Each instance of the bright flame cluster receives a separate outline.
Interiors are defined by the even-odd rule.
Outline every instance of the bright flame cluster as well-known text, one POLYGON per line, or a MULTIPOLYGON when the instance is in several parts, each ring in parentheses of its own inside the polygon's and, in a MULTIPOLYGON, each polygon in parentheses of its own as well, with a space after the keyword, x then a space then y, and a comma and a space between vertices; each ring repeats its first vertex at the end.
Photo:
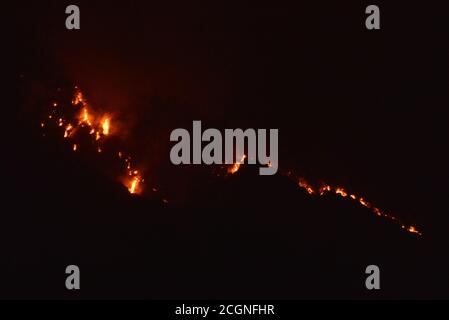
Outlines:
MULTIPOLYGON (((99 154, 103 153, 103 142, 110 136, 116 133, 112 125, 112 116, 109 114, 98 114, 90 107, 81 91, 75 86, 75 92, 71 103, 70 112, 64 111, 62 106, 56 102, 53 103, 51 112, 45 121, 41 123, 41 129, 46 127, 46 121, 53 121, 59 127, 63 129, 63 138, 70 142, 73 152, 79 152, 82 148, 77 141, 76 137, 78 132, 82 130, 87 131, 92 138, 92 142, 99 154), (72 117, 67 115, 72 113, 72 117)), ((126 177, 123 181, 128 190, 132 194, 139 194, 142 190, 141 185, 144 181, 139 170, 132 167, 131 156, 125 154, 120 150, 116 156, 122 161, 126 170, 126 177)))

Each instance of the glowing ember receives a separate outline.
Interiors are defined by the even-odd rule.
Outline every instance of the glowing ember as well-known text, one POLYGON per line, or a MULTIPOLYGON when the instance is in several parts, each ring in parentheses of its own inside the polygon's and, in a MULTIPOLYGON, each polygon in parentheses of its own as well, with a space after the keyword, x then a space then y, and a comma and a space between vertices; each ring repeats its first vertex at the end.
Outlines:
POLYGON ((92 125, 87 107, 84 107, 80 116, 80 124, 85 124, 89 126, 91 126, 92 125))
POLYGON ((340 188, 337 188, 335 191, 335 193, 342 196, 343 197, 347 197, 347 194, 344 189, 340 188))
POLYGON ((359 199, 360 204, 361 204, 366 207, 369 207, 369 204, 362 198, 359 199))
POLYGON ((68 138, 72 129, 73 129, 73 127, 70 123, 66 128, 64 135, 64 138, 68 138))
POLYGON ((138 192, 139 185, 141 181, 140 177, 137 176, 132 179, 129 187, 128 188, 129 192, 132 194, 137 194, 138 192))
POLYGON ((415 233, 419 235, 421 235, 423 234, 418 231, 418 229, 417 231, 415 227, 411 226, 409 227, 408 227, 407 231, 409 231, 411 233, 415 233))
POLYGON ((84 100, 83 95, 81 91, 78 91, 75 95, 72 101, 73 106, 74 105, 77 105, 81 103, 84 103, 84 100))
POLYGON ((354 194, 349 194, 344 188, 338 187, 333 187, 327 184, 324 184, 316 190, 316 189, 303 178, 294 177, 290 171, 284 174, 290 178, 295 180, 299 186, 303 189, 310 195, 316 195, 323 196, 328 193, 331 193, 346 199, 351 199, 357 202, 361 205, 367 208, 371 211, 378 216, 383 217, 392 221, 400 225, 402 229, 407 230, 408 232, 416 234, 421 236, 423 234, 413 226, 406 226, 397 218, 380 210, 362 197, 358 197, 354 194))
POLYGON ((110 118, 105 118, 102 123, 103 135, 108 136, 110 131, 110 118))
POLYGON ((312 195, 316 192, 313 189, 304 179, 300 178, 298 182, 298 185, 302 188, 306 190, 310 195, 312 195))
POLYGON ((228 173, 230 174, 234 174, 238 172, 241 166, 244 162, 247 157, 246 155, 243 155, 240 161, 238 161, 230 167, 229 166, 228 173))
POLYGON ((327 192, 330 192, 331 191, 331 187, 327 185, 320 187, 319 192, 320 195, 322 195, 327 192))

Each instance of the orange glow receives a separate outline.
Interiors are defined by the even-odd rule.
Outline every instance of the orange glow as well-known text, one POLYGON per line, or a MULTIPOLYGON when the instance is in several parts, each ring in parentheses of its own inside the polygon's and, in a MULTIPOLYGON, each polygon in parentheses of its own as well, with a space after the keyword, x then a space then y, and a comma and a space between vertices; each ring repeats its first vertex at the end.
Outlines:
POLYGON ((372 209, 375 214, 379 216, 382 216, 382 212, 377 208, 375 207, 372 209))
POLYGON ((369 203, 367 202, 362 198, 360 198, 359 201, 363 206, 368 207, 369 207, 369 203))
POLYGON ((319 194, 322 195, 326 192, 330 192, 331 191, 331 187, 327 185, 323 186, 319 189, 319 194))
POLYGON ((140 177, 137 176, 132 179, 128 188, 128 189, 131 194, 137 194, 140 182, 140 177))
POLYGON ((337 188, 335 191, 335 193, 342 196, 343 197, 347 197, 348 194, 347 194, 345 190, 341 188, 337 188))
POLYGON ((81 91, 78 91, 75 95, 72 101, 72 104, 75 105, 76 105, 80 103, 84 103, 84 100, 83 95, 81 91))
POLYGON ((228 173, 230 174, 234 174, 238 172, 241 166, 244 162, 247 157, 246 155, 243 155, 240 161, 238 161, 230 167, 228 169, 228 173))
POLYGON ((104 119, 102 123, 103 134, 106 136, 108 136, 110 131, 110 117, 109 119, 108 117, 104 119))
POLYGON ((290 171, 285 173, 286 176, 290 178, 295 180, 299 186, 306 191, 310 195, 316 195, 323 196, 328 193, 331 193, 344 198, 353 200, 357 202, 361 205, 367 208, 376 215, 387 219, 401 226, 401 228, 407 231, 421 236, 423 234, 413 226, 407 226, 403 224, 399 219, 391 215, 384 212, 378 208, 374 206, 363 197, 358 197, 354 194, 349 194, 344 188, 338 187, 333 187, 327 184, 322 184, 317 190, 303 178, 295 177, 290 171))
POLYGON ((87 107, 84 107, 82 111, 80 117, 80 124, 86 124, 90 126, 92 125, 90 118, 90 116, 87 107))
MULTIPOLYGON (((98 113, 87 101, 79 89, 75 88, 76 90, 71 101, 71 107, 76 109, 74 114, 73 110, 65 114, 60 114, 65 110, 64 103, 54 102, 53 107, 49 106, 50 110, 47 116, 51 121, 41 123, 42 128, 46 127, 50 122, 55 126, 60 127, 60 131, 69 144, 74 152, 89 152, 94 149, 93 153, 103 153, 107 154, 111 148, 102 149, 107 144, 102 144, 112 135, 119 134, 117 127, 115 118, 113 114, 98 113), (86 132, 90 133, 90 142, 83 139, 78 139, 79 132, 86 132), (91 146, 84 146, 83 143, 91 143, 91 146), (111 122, 114 117, 113 129, 111 122)), ((305 190, 311 196, 320 197, 324 197, 329 195, 350 201, 366 208, 374 214, 395 223, 399 227, 408 232, 422 236, 422 234, 416 227, 403 223, 400 219, 392 215, 381 210, 356 193, 349 193, 347 189, 323 183, 316 185, 309 183, 303 178, 295 176, 291 171, 282 173, 294 181, 300 188, 305 190)), ((116 177, 122 177, 121 181, 131 194, 140 194, 142 191, 142 186, 145 182, 143 173, 135 168, 135 165, 131 163, 131 156, 125 152, 126 148, 121 151, 116 150, 110 155, 117 159, 117 155, 120 160, 121 166, 121 171, 116 177)), ((237 173, 248 156, 244 155, 235 163, 223 168, 227 168, 227 174, 232 175, 237 173)), ((102 156, 97 159, 108 159, 102 156)), ((274 165, 270 162, 267 167, 274 165)))
POLYGON ((313 195, 315 192, 311 186, 307 183, 307 181, 301 178, 300 178, 298 182, 298 185, 302 188, 306 190, 310 195, 313 195))
POLYGON ((70 123, 66 128, 65 130, 64 137, 65 138, 69 137, 71 130, 72 132, 73 127, 70 123))
POLYGON ((421 235, 423 234, 419 232, 414 226, 410 226, 407 230, 408 231, 411 233, 415 233, 416 234, 421 235))
MULTIPOLYGON (((71 141, 72 150, 75 152, 79 151, 81 147, 77 138, 77 134, 78 130, 87 130, 92 137, 95 148, 98 154, 104 153, 102 142, 110 136, 112 131, 111 120, 112 118, 110 114, 98 114, 87 102, 81 90, 75 87, 75 92, 71 102, 71 106, 80 108, 75 117, 75 124, 71 123, 65 123, 65 118, 53 115, 64 111, 64 105, 57 102, 52 103, 53 107, 60 107, 57 111, 53 108, 48 115, 48 118, 54 121, 57 126, 63 129, 63 138, 71 141)), ((123 151, 118 151, 118 157, 123 160, 124 167, 126 166, 127 170, 126 174, 132 179, 123 182, 131 194, 136 194, 140 193, 141 185, 144 181, 139 171, 132 167, 130 155, 124 155, 123 151)), ((41 127, 45 128, 45 123, 41 122, 41 127)), ((87 150, 91 150, 90 146, 87 150)))

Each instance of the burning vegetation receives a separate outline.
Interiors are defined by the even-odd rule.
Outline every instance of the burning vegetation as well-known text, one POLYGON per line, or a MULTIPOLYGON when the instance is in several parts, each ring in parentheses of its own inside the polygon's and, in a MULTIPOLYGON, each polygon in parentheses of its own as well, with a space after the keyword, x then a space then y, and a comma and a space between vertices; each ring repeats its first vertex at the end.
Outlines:
MULTIPOLYGON (((293 180, 299 187, 307 192, 311 196, 316 196, 320 197, 332 194, 345 199, 355 202, 368 209, 377 216, 389 220, 408 232, 421 236, 422 232, 415 227, 411 225, 406 224, 396 217, 383 211, 361 196, 351 193, 344 188, 333 186, 323 182, 317 187, 311 184, 306 179, 294 175, 291 171, 286 172, 280 171, 281 174, 293 180)), ((247 156, 243 156, 241 160, 228 168, 227 175, 234 175, 239 171, 247 156)), ((269 167, 272 164, 268 164, 269 167)))
POLYGON ((315 187, 310 184, 303 178, 298 177, 294 176, 290 171, 284 174, 291 178, 297 183, 299 187, 305 190, 309 195, 313 196, 317 196, 321 197, 329 194, 333 194, 339 197, 353 201, 368 209, 376 215, 389 220, 400 226, 403 229, 407 231, 421 236, 423 234, 413 226, 404 224, 403 222, 394 216, 381 210, 363 197, 357 195, 349 192, 345 189, 341 187, 336 187, 325 183, 321 183, 320 187, 315 187))
MULTIPOLYGON (((94 149, 99 154, 105 152, 115 159, 120 162, 121 171, 117 173, 117 177, 124 185, 131 194, 138 195, 142 194, 144 181, 143 173, 134 166, 131 155, 121 149, 111 148, 105 148, 106 141, 121 133, 115 129, 113 114, 96 112, 88 103, 81 90, 76 87, 72 99, 68 104, 57 102, 52 104, 49 112, 40 124, 41 129, 45 130, 51 125, 56 128, 71 147, 73 152, 78 152, 84 149, 94 149), (83 135, 88 135, 88 139, 81 139, 83 135)), ((377 216, 388 220, 396 224, 402 229, 410 233, 421 236, 423 234, 416 227, 406 224, 396 217, 381 210, 363 197, 348 191, 344 188, 322 183, 317 186, 311 184, 301 177, 295 175, 290 171, 286 172, 280 171, 281 174, 291 179, 311 196, 321 197, 326 195, 333 194, 341 198, 355 202, 368 209, 377 216)), ((232 165, 225 167, 225 176, 232 176, 238 173, 247 158, 245 154, 241 159, 232 165)), ((168 203, 167 199, 161 198, 162 203, 168 203)), ((152 187, 154 193, 159 189, 152 187)), ((269 167, 273 164, 269 163, 269 167)))
POLYGON ((105 148, 106 141, 115 135, 120 134, 115 129, 112 115, 105 113, 104 114, 96 112, 88 103, 81 90, 76 87, 71 104, 67 105, 59 102, 53 102, 50 112, 41 123, 41 128, 45 129, 51 125, 57 127, 66 141, 70 145, 73 152, 78 152, 84 149, 95 150, 99 155, 106 151, 112 156, 121 162, 121 172, 117 173, 119 178, 131 194, 140 194, 142 190, 143 179, 140 170, 134 167, 131 155, 127 154, 121 150, 114 150, 114 148, 105 148), (90 137, 86 139, 86 134, 90 137))
POLYGON ((243 155, 241 159, 234 164, 229 167, 227 171, 229 175, 230 174, 234 174, 238 172, 241 166, 244 162, 247 157, 246 155, 243 155))

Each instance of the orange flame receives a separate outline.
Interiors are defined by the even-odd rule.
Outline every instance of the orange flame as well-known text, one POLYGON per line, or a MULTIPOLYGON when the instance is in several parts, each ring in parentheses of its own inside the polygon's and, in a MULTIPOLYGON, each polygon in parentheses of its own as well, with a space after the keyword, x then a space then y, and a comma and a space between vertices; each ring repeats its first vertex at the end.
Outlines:
POLYGON ((420 235, 421 235, 423 234, 419 232, 415 227, 411 226, 409 227, 408 227, 407 231, 411 232, 409 233, 414 233, 420 235))
POLYGON ((315 194, 315 191, 313 189, 304 179, 300 178, 298 182, 298 185, 302 188, 304 189, 311 195, 315 194))
POLYGON ((103 120, 102 125, 102 126, 103 132, 102 130, 103 135, 108 136, 110 132, 110 119, 111 118, 107 117, 103 120))
POLYGON ((89 126, 93 126, 92 125, 90 118, 89 112, 87 108, 88 107, 84 107, 81 113, 80 118, 80 124, 85 124, 89 126))
POLYGON ((73 128, 74 127, 70 124, 66 127, 64 135, 64 138, 68 138, 73 128))
POLYGON ((138 194, 139 190, 139 185, 141 181, 140 177, 138 176, 137 176, 132 179, 128 188, 129 192, 132 194, 138 194))
POLYGON ((244 162, 247 157, 246 155, 243 155, 240 161, 238 161, 230 167, 229 166, 228 173, 230 174, 234 174, 238 172, 241 166, 244 162))
POLYGON ((77 105, 81 103, 85 104, 84 103, 84 100, 82 92, 78 90, 75 94, 74 99, 73 97, 72 103, 73 105, 77 105))
MULTIPOLYGON (((81 91, 75 86, 75 92, 71 102, 72 106, 80 109, 75 116, 75 124, 70 123, 63 118, 54 116, 54 114, 59 114, 65 110, 62 106, 57 110, 53 109, 47 119, 54 120, 56 127, 63 127, 63 135, 64 139, 70 139, 73 152, 77 152, 80 148, 76 133, 80 129, 87 130, 92 137, 94 145, 98 154, 104 153, 103 142, 107 137, 111 136, 112 131, 111 120, 112 118, 110 114, 96 114, 94 110, 90 107, 81 91)), ((138 194, 142 190, 141 185, 144 181, 140 175, 139 171, 133 168, 130 161, 132 157, 126 156, 122 151, 118 151, 118 156, 124 163, 124 169, 128 170, 131 180, 123 182, 131 194, 138 194)), ((55 108, 61 105, 57 102, 53 102, 52 105, 55 108)), ((45 129, 46 125, 43 121, 40 126, 45 129)))
MULTIPOLYGON (((96 116, 89 107, 81 91, 76 87, 76 91, 72 100, 73 107, 82 107, 78 118, 78 126, 68 123, 64 130, 64 138, 69 139, 75 139, 75 133, 79 127, 88 127, 96 145, 98 154, 103 152, 101 145, 102 139, 106 139, 111 133, 111 119, 110 115, 104 115, 96 116)), ((309 195, 316 196, 323 196, 329 192, 343 198, 352 200, 367 208, 377 215, 393 221, 406 231, 418 235, 423 235, 416 227, 403 224, 399 219, 382 211, 363 198, 348 192, 343 188, 324 184, 317 188, 310 184, 303 178, 297 178, 290 172, 284 174, 295 180, 299 187, 305 190, 309 195)), ((134 169, 131 164, 131 157, 119 150, 118 156, 122 161, 127 170, 127 180, 123 182, 131 194, 139 194, 141 191, 141 184, 145 182, 139 171, 134 169)), ((247 157, 245 154, 241 159, 229 167, 227 172, 232 175, 238 172, 247 157)), ((63 127, 65 122, 63 118, 56 119, 51 113, 47 119, 55 119, 56 126, 63 127)), ((74 152, 78 151, 79 145, 72 142, 72 148, 74 152)), ((58 103, 54 101, 53 108, 59 107, 58 103)), ((46 128, 45 123, 41 122, 41 127, 46 128)), ((57 114, 55 108, 52 113, 57 114)), ((273 165, 270 162, 269 166, 273 165)))
POLYGON ((285 175, 296 180, 298 185, 303 189, 310 195, 316 195, 323 196, 327 193, 332 193, 343 198, 354 200, 371 211, 378 216, 383 217, 401 225, 401 228, 407 231, 421 236, 422 234, 416 227, 412 226, 406 226, 397 218, 380 210, 380 209, 374 206, 363 197, 358 197, 354 194, 351 194, 343 188, 339 187, 333 187, 327 184, 324 184, 316 191, 312 185, 307 182, 304 178, 298 178, 293 176, 290 171, 285 174, 285 175))
POLYGON ((343 197, 347 197, 348 194, 347 194, 345 190, 341 188, 337 188, 335 191, 335 193, 342 196, 343 197))

